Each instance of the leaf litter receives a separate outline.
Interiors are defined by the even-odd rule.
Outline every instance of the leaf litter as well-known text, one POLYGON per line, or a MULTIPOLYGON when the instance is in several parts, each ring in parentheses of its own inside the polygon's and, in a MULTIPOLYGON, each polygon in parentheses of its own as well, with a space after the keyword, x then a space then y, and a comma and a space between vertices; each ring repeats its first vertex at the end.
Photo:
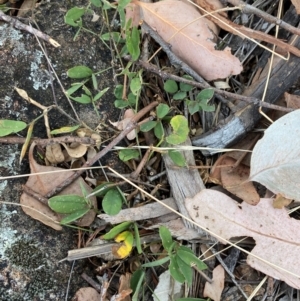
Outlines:
MULTIPOLYGON (((74 173, 73 171, 67 171, 64 169, 57 167, 39 165, 34 158, 33 153, 35 147, 35 143, 32 143, 29 152, 29 160, 31 173, 37 173, 48 172, 47 174, 31 175, 25 185, 41 195, 46 195, 51 190, 63 182, 63 181, 74 173), (60 173, 54 172, 56 171, 63 171, 60 173)), ((63 217, 63 215, 56 214, 51 210, 47 204, 44 204, 31 196, 23 192, 20 198, 20 204, 26 206, 22 206, 23 211, 28 215, 51 227, 56 230, 63 230, 59 223, 63 217)), ((85 183, 81 177, 80 177, 62 191, 58 195, 72 194, 82 196, 81 184, 85 188, 87 192, 92 192, 92 189, 85 183)), ((91 210, 76 224, 79 226, 89 226, 94 220, 96 214, 95 210, 91 210)), ((90 200, 94 208, 97 208, 97 204, 96 197, 92 196, 90 200)))
POLYGON ((174 53, 190 66, 191 66, 204 78, 209 81, 226 77, 238 74, 242 71, 242 67, 238 58, 231 54, 231 50, 228 46, 223 50, 215 50, 216 44, 214 41, 215 35, 218 34, 216 26, 210 21, 205 18, 191 5, 181 1, 170 0, 166 0, 155 3, 148 3, 137 1, 132 2, 141 8, 140 19, 144 20, 147 24, 153 28, 166 42, 170 44, 174 53))
POLYGON ((273 206, 273 199, 261 199, 257 206, 252 206, 244 202, 240 204, 221 192, 205 189, 200 192, 193 198, 187 198, 185 202, 186 207, 192 219, 202 227, 212 232, 221 243, 226 243, 226 241, 234 237, 247 236, 253 237, 256 244, 247 259, 247 263, 254 268, 276 279, 279 279, 284 281, 294 288, 300 289, 300 263, 298 259, 300 250, 300 233, 298 230, 300 226, 300 221, 294 219, 290 217, 285 209, 275 209, 273 206))

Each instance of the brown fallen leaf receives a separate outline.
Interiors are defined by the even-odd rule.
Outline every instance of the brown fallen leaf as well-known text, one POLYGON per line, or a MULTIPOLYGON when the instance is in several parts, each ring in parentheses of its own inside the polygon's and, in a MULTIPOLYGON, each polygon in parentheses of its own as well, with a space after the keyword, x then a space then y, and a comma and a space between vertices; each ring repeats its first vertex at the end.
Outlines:
POLYGON ((227 156, 222 160, 222 165, 228 166, 220 168, 221 170, 221 182, 224 188, 244 201, 251 205, 255 205, 261 200, 252 182, 247 181, 249 177, 250 172, 250 168, 244 164, 240 164, 232 170, 232 167, 237 161, 227 156))
POLYGON ((208 297, 215 301, 220 301, 221 299, 221 295, 224 288, 225 277, 225 273, 224 268, 220 265, 218 265, 213 271, 213 276, 212 283, 206 282, 205 285, 203 295, 204 297, 208 297))
MULTIPOLYGON (((131 109, 127 109, 124 114, 123 119, 123 120, 116 122, 112 122, 110 121, 111 124, 121 131, 125 129, 128 124, 129 124, 131 120, 135 115, 134 111, 131 109)), ((136 138, 136 130, 133 130, 126 136, 128 140, 132 140, 136 138)))
POLYGON ((252 182, 247 181, 249 177, 250 171, 249 167, 241 163, 236 167, 233 170, 232 167, 236 162, 236 160, 228 156, 231 155, 226 153, 217 159, 211 171, 210 177, 210 181, 216 184, 220 184, 224 188, 231 193, 235 195, 244 201, 252 205, 255 205, 259 202, 260 198, 252 182))
MULTIPOLYGON (((75 173, 72 171, 67 171, 61 168, 50 166, 43 166, 38 164, 33 157, 33 151, 35 147, 35 143, 32 143, 29 152, 29 160, 31 173, 50 172, 49 174, 37 175, 30 176, 25 185, 41 195, 45 195, 55 187, 63 182, 63 180, 75 173), (60 173, 54 172, 56 171, 63 171, 60 173)), ((63 228, 57 223, 61 220, 62 216, 54 213, 48 206, 28 195, 24 192, 21 196, 20 200, 20 204, 28 207, 22 207, 23 211, 28 215, 57 230, 61 230, 63 228), (35 209, 34 211, 27 206, 35 209)), ((74 194, 82 196, 80 182, 89 193, 93 190, 80 177, 62 191, 59 195, 74 194)), ((77 224, 79 226, 89 226, 94 220, 96 213, 94 210, 90 210, 87 214, 83 216, 77 224)), ((97 202, 95 197, 91 197, 90 200, 94 208, 97 208, 97 202)))
POLYGON ((240 204, 224 194, 216 191, 206 189, 197 194, 194 198, 185 200, 185 205, 192 219, 205 229, 209 229, 217 238, 221 242, 225 243, 224 239, 228 240, 233 237, 250 236, 255 240, 256 244, 247 259, 247 263, 254 268, 276 279, 283 280, 289 285, 300 290, 300 263, 299 259, 300 247, 300 221, 290 218, 285 209, 274 209, 273 204, 273 199, 262 199, 256 206, 252 206, 244 202, 240 204))
POLYGON ((292 3, 295 7, 298 15, 299 13, 300 15, 300 4, 299 0, 291 0, 292 3))
POLYGON ((75 301, 99 301, 100 299, 100 295, 94 288, 90 287, 83 287, 78 290, 72 300, 75 301))
POLYGON ((287 108, 298 109, 300 108, 300 96, 298 95, 290 94, 286 92, 284 94, 284 99, 286 103, 287 108))
POLYGON ((232 55, 229 47, 221 51, 215 49, 214 36, 214 30, 216 26, 202 16, 195 8, 190 5, 180 1, 170 0, 166 0, 155 3, 146 3, 138 1, 132 1, 141 8, 141 18, 159 34, 166 42, 170 44, 173 52, 186 63, 191 66, 202 76, 209 81, 226 77, 238 74, 243 70, 239 59, 232 55))

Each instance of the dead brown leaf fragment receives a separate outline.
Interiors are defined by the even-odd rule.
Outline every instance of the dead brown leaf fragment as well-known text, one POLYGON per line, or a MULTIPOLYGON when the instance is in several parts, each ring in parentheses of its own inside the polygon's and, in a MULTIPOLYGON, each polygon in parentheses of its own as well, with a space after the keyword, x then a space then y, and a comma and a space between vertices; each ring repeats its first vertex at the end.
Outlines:
POLYGON ((99 301, 100 299, 100 295, 94 288, 88 287, 83 287, 77 291, 75 295, 72 299, 72 301, 99 301))
POLYGON ((213 271, 213 276, 212 283, 206 282, 205 285, 203 295, 204 297, 208 297, 215 301, 220 301, 221 299, 221 295, 224 288, 225 276, 225 272, 222 266, 218 265, 213 271))
POLYGON ((216 161, 212 169, 210 176, 210 180, 215 183, 223 186, 223 188, 249 204, 255 205, 259 202, 260 198, 252 182, 247 181, 249 177, 250 171, 249 167, 241 163, 233 169, 232 167, 236 164, 236 160, 228 156, 229 154, 224 154, 216 161))
MULTIPOLYGON (((65 170, 57 167, 39 165, 35 160, 33 156, 33 151, 35 147, 35 143, 32 143, 29 152, 29 160, 31 173, 49 172, 50 173, 30 176, 25 185, 41 195, 45 195, 55 187, 63 182, 67 178, 75 172, 65 170), (63 171, 59 173, 55 171, 63 171)), ((24 192, 21 196, 20 200, 20 204, 27 207, 22 207, 23 211, 28 215, 51 227, 56 230, 61 230, 62 228, 59 224, 62 216, 56 214, 46 205, 24 192)), ((91 193, 92 189, 80 177, 67 187, 60 193, 62 195, 73 194, 82 196, 80 182, 87 191, 91 193)), ((94 220, 96 213, 94 210, 90 210, 77 224, 79 226, 89 226, 94 220)), ((90 200, 94 208, 97 208, 96 197, 91 197, 90 200)))
POLYGON ((299 13, 300 15, 300 1, 298 0, 291 0, 292 3, 295 7, 298 15, 299 13))
POLYGON ((239 59, 232 55, 229 47, 221 51, 215 49, 214 36, 214 32, 215 25, 203 17, 195 8, 190 5, 180 1, 170 0, 166 0, 155 3, 146 3, 138 1, 133 1, 133 3, 141 7, 141 19, 154 29, 168 43, 170 43, 172 50, 175 54, 207 80, 214 80, 238 74, 243 70, 239 59))
POLYGON ((300 263, 299 259, 300 245, 300 221, 290 218, 285 209, 275 209, 273 206, 273 199, 261 199, 257 206, 252 206, 244 202, 240 204, 224 194, 216 191, 206 189, 197 194, 193 199, 186 198, 185 205, 192 219, 202 227, 207 229, 217 237, 221 242, 225 243, 224 239, 228 240, 233 237, 250 236, 255 240, 256 245, 247 259, 247 263, 254 268, 276 279, 282 280, 292 287, 300 289, 300 263))

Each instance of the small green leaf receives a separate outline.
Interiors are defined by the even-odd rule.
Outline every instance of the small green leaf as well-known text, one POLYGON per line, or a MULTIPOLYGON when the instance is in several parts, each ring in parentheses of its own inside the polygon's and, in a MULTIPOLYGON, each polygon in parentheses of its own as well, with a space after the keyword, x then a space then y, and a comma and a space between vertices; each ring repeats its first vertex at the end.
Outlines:
POLYGON ((115 238, 118 234, 128 229, 132 223, 133 222, 127 221, 126 221, 112 228, 109 232, 102 236, 100 237, 103 239, 107 240, 111 240, 115 238))
POLYGON ((130 83, 130 89, 133 94, 134 95, 138 95, 141 89, 142 85, 142 84, 139 77, 136 77, 132 79, 130 83))
POLYGON ((170 150, 169 149, 168 154, 173 162, 178 166, 181 167, 183 167, 187 165, 186 161, 183 155, 179 151, 175 150, 170 150))
POLYGON ((173 133, 167 137, 166 136, 166 141, 171 144, 176 145, 182 143, 187 139, 189 131, 188 123, 187 119, 184 116, 178 115, 176 116, 175 116, 171 119, 170 123, 173 129, 173 133))
POLYGON ((170 257, 168 256, 165 257, 160 259, 152 262, 150 262, 143 264, 142 265, 143 268, 151 267, 160 266, 164 264, 170 260, 170 257))
POLYGON ((186 98, 187 97, 187 93, 183 91, 178 91, 178 92, 174 94, 172 98, 175 100, 182 100, 186 98))
POLYGON ((123 85, 117 85, 114 90, 114 94, 117 99, 122 99, 123 95, 123 91, 124 87, 123 85))
POLYGON ((71 88, 70 88, 65 92, 67 96, 70 96, 75 92, 81 88, 84 84, 85 83, 75 83, 71 85, 71 88))
POLYGON ((178 87, 177 83, 173 80, 167 80, 164 84, 164 90, 168 93, 174 94, 175 93, 178 91, 178 87))
POLYGON ((101 0, 90 0, 93 5, 97 7, 101 7, 102 5, 102 4, 101 0))
POLYGON ((119 156, 120 160, 123 160, 121 161, 125 162, 131 159, 138 158, 139 156, 139 151, 136 149, 124 149, 119 152, 119 156))
POLYGON ((179 256, 175 256, 176 261, 181 272, 185 278, 185 279, 189 286, 193 285, 192 284, 193 276, 193 270, 191 266, 186 264, 179 256))
POLYGON ((117 43, 122 42, 126 41, 125 40, 121 38, 121 36, 120 32, 111 32, 109 33, 109 32, 102 35, 101 36, 102 40, 106 41, 110 41, 111 39, 117 43))
MULTIPOLYGON (((188 92, 191 91, 193 88, 194 87, 190 85, 185 83, 180 82, 179 84, 181 92, 182 91, 188 92)), ((184 75, 183 78, 190 80, 194 80, 193 79, 192 77, 188 75, 184 75)))
POLYGON ((93 73, 93 72, 89 67, 83 66, 76 66, 74 67, 69 69, 67 72, 68 77, 75 79, 78 79, 90 77, 93 73))
POLYGON ((179 248, 176 254, 188 265, 190 266, 194 265, 200 270, 202 270, 207 269, 207 265, 196 256, 192 253, 188 252, 185 250, 179 248))
POLYGON ((95 95, 93 99, 95 101, 99 100, 109 89, 110 88, 106 88, 102 90, 95 95))
POLYGON ((154 128, 154 132, 155 136, 159 139, 163 139, 162 138, 164 135, 164 129, 161 121, 159 121, 154 128))
POLYGON ((75 125, 77 126, 70 126, 60 127, 62 128, 52 130, 50 133, 53 135, 61 134, 70 133, 74 131, 80 127, 80 125, 75 125))
POLYGON ((114 106, 117 108, 122 109, 128 106, 129 106, 129 102, 121 99, 118 99, 114 101, 114 106))
POLYGON ((135 61, 139 58, 140 54, 140 33, 137 27, 132 27, 131 31, 129 30, 126 31, 126 44, 128 51, 131 56, 132 60, 135 61))
POLYGON ((130 281, 130 287, 133 291, 134 294, 132 298, 132 301, 137 301, 138 299, 137 300, 139 293, 140 289, 142 285, 143 280, 145 276, 145 271, 141 269, 137 270, 133 273, 131 278, 130 281))
POLYGON ((111 8, 115 9, 116 7, 109 2, 110 1, 105 0, 101 0, 103 4, 103 7, 101 7, 105 10, 107 10, 111 8))
POLYGON ((16 133, 26 128, 27 126, 27 124, 25 122, 12 120, 0 120, 0 137, 6 136, 12 133, 16 133))
POLYGON ((188 109, 190 114, 192 115, 200 110, 199 103, 198 101, 188 101, 188 109))
POLYGON ((98 84, 97 79, 95 74, 93 72, 92 77, 93 89, 96 90, 98 89, 98 84))
POLYGON ((212 89, 208 89, 210 88, 202 90, 196 97, 196 100, 209 100, 213 97, 214 93, 214 90, 212 89))
POLYGON ((143 132, 147 132, 154 128, 156 126, 157 122, 158 121, 148 121, 146 122, 141 124, 140 126, 140 130, 143 132))
POLYGON ((65 214, 69 214, 79 210, 81 210, 86 208, 90 209, 85 198, 85 197, 77 195, 59 195, 53 197, 48 200, 48 204, 50 208, 54 211, 58 213, 65 214))
POLYGON ((215 110, 215 105, 209 105, 208 102, 211 101, 207 99, 207 100, 204 99, 200 101, 199 104, 199 105, 203 111, 210 112, 214 112, 215 110))
POLYGON ((71 99, 82 104, 88 104, 92 102, 91 98, 87 95, 85 94, 81 94, 81 96, 79 97, 74 97, 70 96, 71 99))
POLYGON ((90 97, 92 96, 92 94, 90 90, 84 85, 82 86, 84 87, 82 87, 84 91, 86 94, 87 95, 90 97))
POLYGON ((111 188, 112 190, 112 186, 111 185, 115 184, 111 182, 105 182, 103 183, 102 183, 95 188, 94 187, 93 193, 97 192, 96 193, 95 196, 99 197, 103 197, 111 188))
POLYGON ((132 1, 130 0, 121 0, 119 1, 118 2, 118 10, 122 8, 124 8, 132 1))
POLYGON ((138 99, 139 98, 132 93, 129 93, 128 96, 128 101, 131 106, 135 106, 137 102, 138 99))
POLYGON ((88 208, 84 209, 82 209, 77 211, 73 213, 68 215, 61 220, 60 223, 61 224, 63 225, 68 224, 74 221, 75 221, 85 215, 90 209, 88 208))
POLYGON ((110 189, 105 195, 102 202, 102 206, 105 213, 109 215, 115 215, 119 213, 122 207, 122 203, 123 199, 118 189, 110 189))
POLYGON ((138 254, 142 254, 141 240, 140 237, 138 226, 136 222, 132 225, 134 225, 135 238, 136 246, 138 253, 138 254))
POLYGON ((156 109, 157 116, 160 120, 161 119, 166 116, 169 112, 170 109, 168 105, 164 104, 159 104, 156 109))
POLYGON ((176 260, 174 256, 173 255, 170 259, 170 263, 169 268, 171 276, 177 281, 181 283, 183 283, 185 281, 185 277, 184 276, 181 272, 178 265, 176 260))
POLYGON ((164 226, 160 226, 159 229, 159 234, 162 241, 163 246, 168 252, 169 254, 172 250, 171 249, 171 247, 173 244, 173 240, 170 232, 168 228, 164 226))
POLYGON ((84 14, 86 9, 84 8, 76 7, 76 6, 67 11, 66 15, 64 16, 64 20, 66 24, 76 27, 81 26, 81 18, 84 14))

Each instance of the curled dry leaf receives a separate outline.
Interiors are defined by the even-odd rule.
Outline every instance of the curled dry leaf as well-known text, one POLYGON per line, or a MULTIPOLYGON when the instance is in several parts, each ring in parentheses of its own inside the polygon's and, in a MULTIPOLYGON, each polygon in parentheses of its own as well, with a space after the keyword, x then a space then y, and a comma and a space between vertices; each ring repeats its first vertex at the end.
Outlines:
POLYGON ((65 158, 63 152, 62 152, 60 144, 56 143, 55 144, 51 144, 46 146, 46 150, 45 155, 47 160, 52 164, 57 164, 61 163, 65 161, 65 158))
POLYGON ((223 51, 216 50, 214 41, 214 31, 216 27, 208 20, 203 17, 195 8, 190 5, 180 1, 170 0, 166 0, 155 3, 147 3, 136 1, 132 2, 140 7, 142 12, 141 17, 147 24, 157 31, 160 36, 168 43, 170 43, 172 50, 175 54, 207 80, 211 81, 216 79, 225 78, 229 76, 238 74, 243 70, 239 59, 231 54, 230 48, 226 47, 223 51))
POLYGON ((225 275, 225 271, 221 265, 218 265, 213 271, 213 276, 212 283, 206 282, 203 294, 204 297, 208 297, 215 301, 220 301, 221 299, 221 295, 224 288, 225 275))
POLYGON ((300 247, 300 231, 299 233, 300 221, 290 218, 285 209, 274 209, 273 204, 273 199, 262 199, 256 206, 252 206, 244 202, 240 204, 224 194, 216 191, 206 189, 197 194, 194 198, 185 200, 185 205, 192 219, 198 224, 214 233, 221 242, 225 243, 224 239, 228 240, 233 237, 250 236, 255 240, 256 244, 247 259, 247 263, 254 268, 276 279, 282 280, 294 288, 300 289, 300 263, 299 259, 300 247))
POLYGON ((84 156, 86 152, 88 147, 85 145, 77 143, 69 146, 67 144, 63 143, 62 144, 65 148, 68 154, 71 158, 80 158, 84 156))
POLYGON ((265 132, 263 138, 258 141, 254 147, 251 159, 251 163, 250 180, 261 183, 274 193, 276 194, 280 193, 285 197, 289 199, 294 199, 300 202, 300 184, 299 180, 300 176, 300 110, 296 110, 283 116, 271 125, 265 132))
MULTIPOLYGON (((124 114, 123 120, 116 122, 111 122, 111 121, 109 122, 119 130, 121 131, 125 129, 130 122, 131 120, 135 115, 134 111, 131 109, 127 109, 124 114)), ((136 138, 136 130, 133 130, 126 136, 128 140, 132 140, 136 138)))
MULTIPOLYGON (((67 178, 75 172, 65 170, 57 167, 39 165, 35 160, 33 156, 33 151, 36 143, 32 143, 29 152, 29 160, 31 173, 50 172, 46 174, 36 175, 30 176, 25 185, 41 195, 46 195, 51 190, 63 182, 67 178), (63 171, 59 173, 54 171, 63 171)), ((62 216, 54 213, 49 207, 24 192, 21 196, 20 200, 20 204, 28 207, 22 207, 23 211, 28 215, 57 230, 61 230, 63 228, 58 224, 62 217, 62 216), (36 210, 29 209, 31 208, 36 210)), ((67 187, 59 194, 63 195, 70 194, 82 195, 80 184, 80 182, 89 193, 93 190, 80 177, 67 187)), ((79 226, 89 226, 93 221, 96 214, 94 210, 90 210, 77 224, 79 226)), ((97 202, 95 197, 91 197, 90 200, 94 208, 97 208, 97 202)))
POLYGON ((90 287, 82 287, 84 288, 79 289, 76 293, 72 300, 81 301, 98 301, 100 300, 100 296, 99 294, 94 288, 90 287))

